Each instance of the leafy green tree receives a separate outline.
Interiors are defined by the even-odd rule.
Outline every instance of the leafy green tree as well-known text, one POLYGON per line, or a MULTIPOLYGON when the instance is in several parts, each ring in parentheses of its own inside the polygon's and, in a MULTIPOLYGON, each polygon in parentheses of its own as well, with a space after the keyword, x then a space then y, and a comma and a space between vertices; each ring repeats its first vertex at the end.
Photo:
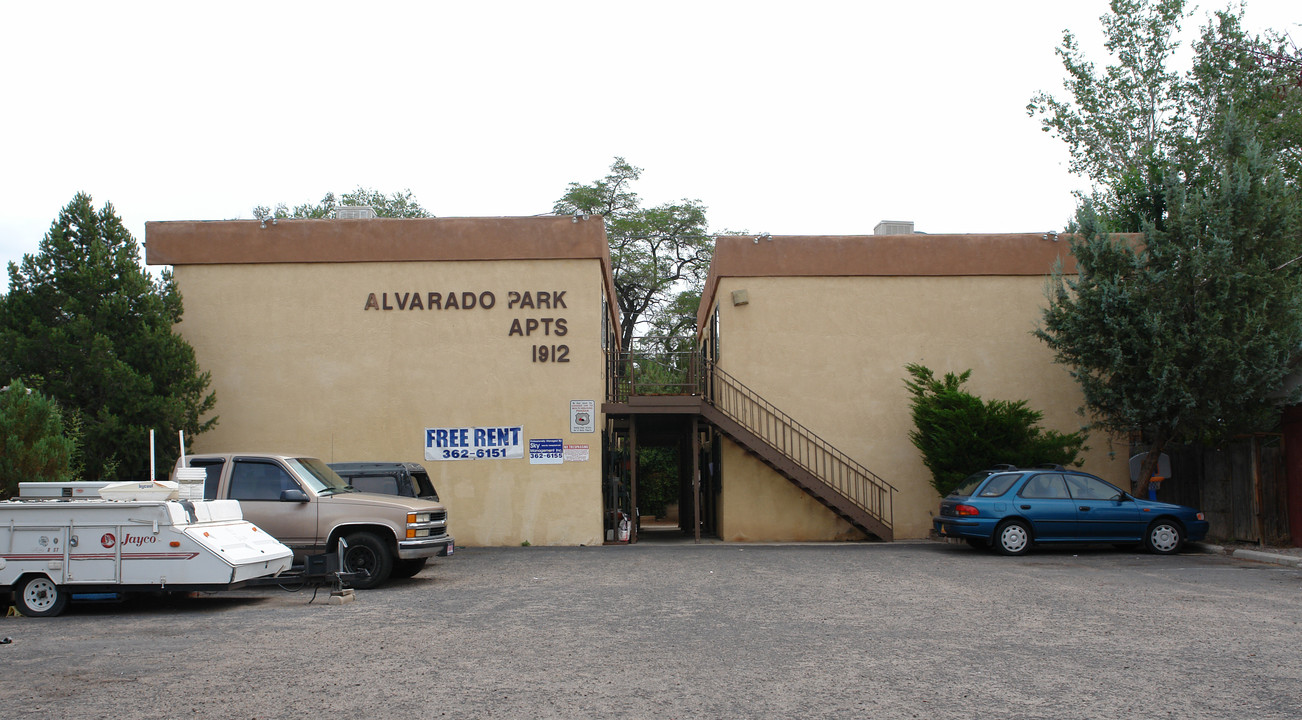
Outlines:
POLYGON ((1135 492, 1143 494, 1163 447, 1172 440, 1218 440, 1230 434, 1273 426, 1284 380, 1302 347, 1302 198, 1297 185, 1286 181, 1277 159, 1263 152, 1251 131, 1231 114, 1224 123, 1221 148, 1185 184, 1169 178, 1163 195, 1169 216, 1163 229, 1149 225, 1142 245, 1110 236, 1091 203, 1084 204, 1078 214, 1079 234, 1068 238, 1079 272, 1074 278, 1057 269, 1052 278, 1042 328, 1036 332, 1077 379, 1095 427, 1117 433, 1147 431, 1151 448, 1135 492))
POLYGON ((686 199, 645 209, 630 185, 640 177, 642 170, 616 157, 607 176, 588 185, 570 183, 566 192, 553 206, 556 214, 601 215, 605 220, 611 255, 613 278, 621 314, 622 348, 629 349, 640 324, 669 313, 683 314, 686 300, 679 304, 676 311, 670 309, 683 293, 694 293, 697 305, 713 252, 713 240, 708 231, 705 207, 697 200, 686 199))
POLYGON ((76 439, 68 432, 57 404, 45 396, 26 387, 21 380, 17 380, 0 390, 0 499, 18 496, 18 482, 45 481, 66 481, 74 478, 74 463, 77 447, 76 439))
POLYGON ((932 370, 920 364, 912 363, 905 367, 911 377, 905 383, 912 397, 911 408, 915 427, 909 438, 922 454, 924 463, 932 473, 932 486, 944 497, 972 473, 1001 463, 1029 467, 1047 463, 1064 465, 1077 464, 1086 439, 1082 432, 1066 434, 1041 428, 1042 413, 1029 408, 1027 401, 982 400, 966 391, 963 386, 971 376, 971 369, 957 375, 950 373, 938 380, 932 370))
POLYGON ((1028 113, 1040 118, 1042 129, 1061 138, 1071 150, 1070 170, 1110 189, 1149 180, 1144 173, 1161 167, 1184 140, 1188 119, 1183 115, 1184 87, 1178 72, 1167 67, 1178 44, 1173 38, 1185 16, 1184 0, 1111 0, 1112 13, 1101 16, 1106 48, 1119 61, 1096 74, 1095 64, 1086 58, 1074 33, 1064 30, 1062 44, 1057 50, 1067 75, 1064 86, 1072 98, 1065 101, 1040 91, 1027 106, 1028 113))
POLYGON ((253 209, 254 218, 261 220, 272 218, 328 219, 335 217, 339 208, 349 206, 370 206, 374 208, 378 217, 399 218, 417 218, 432 217, 431 213, 418 203, 409 189, 387 195, 379 191, 359 186, 356 190, 338 197, 332 192, 328 192, 320 202, 300 204, 291 209, 284 203, 279 203, 273 208, 266 206, 258 206, 253 209))
POLYGON ((1174 38, 1189 13, 1184 0, 1111 0, 1111 13, 1101 16, 1106 48, 1114 60, 1101 71, 1085 56, 1075 35, 1067 30, 1057 51, 1064 65, 1067 100, 1039 91, 1027 106, 1028 114, 1038 118, 1044 131, 1061 138, 1071 150, 1071 172, 1089 178, 1094 185, 1092 203, 1103 229, 1115 232, 1140 232, 1147 221, 1162 230, 1167 218, 1166 189, 1169 180, 1191 182, 1200 177, 1196 171, 1219 145, 1226 113, 1232 107, 1240 118, 1255 122, 1260 131, 1259 139, 1292 181, 1302 180, 1302 93, 1288 91, 1292 79, 1287 62, 1285 38, 1273 32, 1251 37, 1242 28, 1243 10, 1214 12, 1193 48, 1193 65, 1184 73, 1173 67, 1179 44, 1174 38))
POLYGON ((140 265, 139 246, 108 203, 96 212, 90 196, 79 192, 52 224, 35 254, 25 255, 20 265, 9 263, 9 293, 0 300, 0 377, 25 378, 60 405, 66 417, 82 428, 85 475, 100 480, 145 478, 148 470, 148 429, 160 432, 160 466, 166 468, 179 454, 178 430, 195 436, 216 424, 216 417, 201 420, 215 405, 215 396, 207 391, 211 376, 199 370, 192 347, 172 329, 182 318, 182 299, 168 270, 155 281, 140 265))
POLYGON ((663 517, 666 513, 666 508, 679 502, 679 466, 678 449, 674 447, 645 447, 638 450, 638 504, 641 515, 663 517))
POLYGON ((1193 162, 1186 160, 1182 165, 1187 168, 1216 154, 1224 136, 1227 120, 1231 115, 1253 129, 1255 138, 1264 152, 1291 183, 1302 182, 1302 57, 1287 36, 1270 30, 1259 36, 1250 36, 1242 29, 1243 11, 1233 13, 1223 10, 1213 14, 1194 47, 1194 62, 1186 77, 1186 97, 1192 122, 1192 146, 1196 154, 1193 162))

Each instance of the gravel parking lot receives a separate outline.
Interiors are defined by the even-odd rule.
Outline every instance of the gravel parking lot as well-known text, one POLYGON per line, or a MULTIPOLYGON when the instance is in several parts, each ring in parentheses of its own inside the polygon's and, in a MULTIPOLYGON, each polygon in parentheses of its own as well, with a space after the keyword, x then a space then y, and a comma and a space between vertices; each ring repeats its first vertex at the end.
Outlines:
POLYGON ((1204 554, 1165 557, 1081 548, 1041 550, 1020 558, 998 557, 954 544, 924 543, 763 546, 723 544, 576 548, 469 548, 432 565, 414 579, 359 593, 354 604, 330 605, 323 592, 244 591, 169 600, 143 598, 112 605, 73 605, 62 618, 2 620, 0 703, 6 718, 296 718, 338 713, 343 717, 662 718, 844 717, 849 718, 1302 718, 1302 570, 1204 554))

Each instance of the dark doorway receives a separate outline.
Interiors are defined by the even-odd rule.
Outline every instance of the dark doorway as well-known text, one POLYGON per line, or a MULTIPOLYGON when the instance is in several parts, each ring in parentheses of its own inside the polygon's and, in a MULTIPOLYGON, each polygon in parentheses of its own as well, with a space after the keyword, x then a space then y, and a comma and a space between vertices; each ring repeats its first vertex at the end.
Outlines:
POLYGON ((616 426, 609 445, 614 474, 606 482, 606 536, 609 541, 620 541, 618 521, 626 515, 631 523, 630 542, 677 542, 696 539, 698 526, 702 538, 716 535, 716 511, 717 484, 713 470, 718 462, 711 463, 712 451, 708 428, 692 415, 631 415, 616 426))

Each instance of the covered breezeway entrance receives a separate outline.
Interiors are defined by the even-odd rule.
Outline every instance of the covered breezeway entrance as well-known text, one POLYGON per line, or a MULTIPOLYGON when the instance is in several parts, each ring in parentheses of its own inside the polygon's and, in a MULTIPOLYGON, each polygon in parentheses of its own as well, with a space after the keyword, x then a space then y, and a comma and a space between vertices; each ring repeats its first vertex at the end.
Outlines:
POLYGON ((654 404, 652 412, 635 412, 612 421, 607 453, 614 459, 604 493, 607 541, 621 542, 619 522, 623 516, 629 519, 629 542, 690 539, 697 542, 715 535, 717 530, 718 464, 710 427, 693 414, 684 414, 667 397, 664 402, 654 404))
POLYGON ((654 349, 610 354, 607 394, 601 409, 607 419, 606 457, 611 460, 604 489, 607 540, 637 542, 639 514, 649 514, 643 501, 653 499, 666 482, 679 495, 677 529, 696 540, 717 533, 721 521, 719 497, 722 488, 721 441, 724 437, 774 470, 826 508, 872 538, 893 540, 893 495, 896 489, 746 387, 689 344, 679 352, 663 341, 654 349), (656 472, 656 464, 642 462, 642 449, 655 449, 662 477, 654 488, 638 476, 640 471, 656 472), (621 531, 621 520, 628 519, 627 537, 621 531), (672 460, 666 462, 662 451, 669 449, 672 460))

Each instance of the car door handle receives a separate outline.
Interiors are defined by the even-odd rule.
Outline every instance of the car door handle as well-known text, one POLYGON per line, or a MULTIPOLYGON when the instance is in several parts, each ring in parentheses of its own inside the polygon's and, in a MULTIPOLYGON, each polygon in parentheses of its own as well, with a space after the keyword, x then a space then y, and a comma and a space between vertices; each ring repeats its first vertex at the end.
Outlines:
POLYGON ((1087 506, 1080 506, 1077 508, 1081 511, 1089 511, 1091 507, 1087 506))
POLYGON ((1019 507, 1023 510, 1027 510, 1031 509, 1032 506, 1028 504, 1029 505, 1022 505, 1019 507))

